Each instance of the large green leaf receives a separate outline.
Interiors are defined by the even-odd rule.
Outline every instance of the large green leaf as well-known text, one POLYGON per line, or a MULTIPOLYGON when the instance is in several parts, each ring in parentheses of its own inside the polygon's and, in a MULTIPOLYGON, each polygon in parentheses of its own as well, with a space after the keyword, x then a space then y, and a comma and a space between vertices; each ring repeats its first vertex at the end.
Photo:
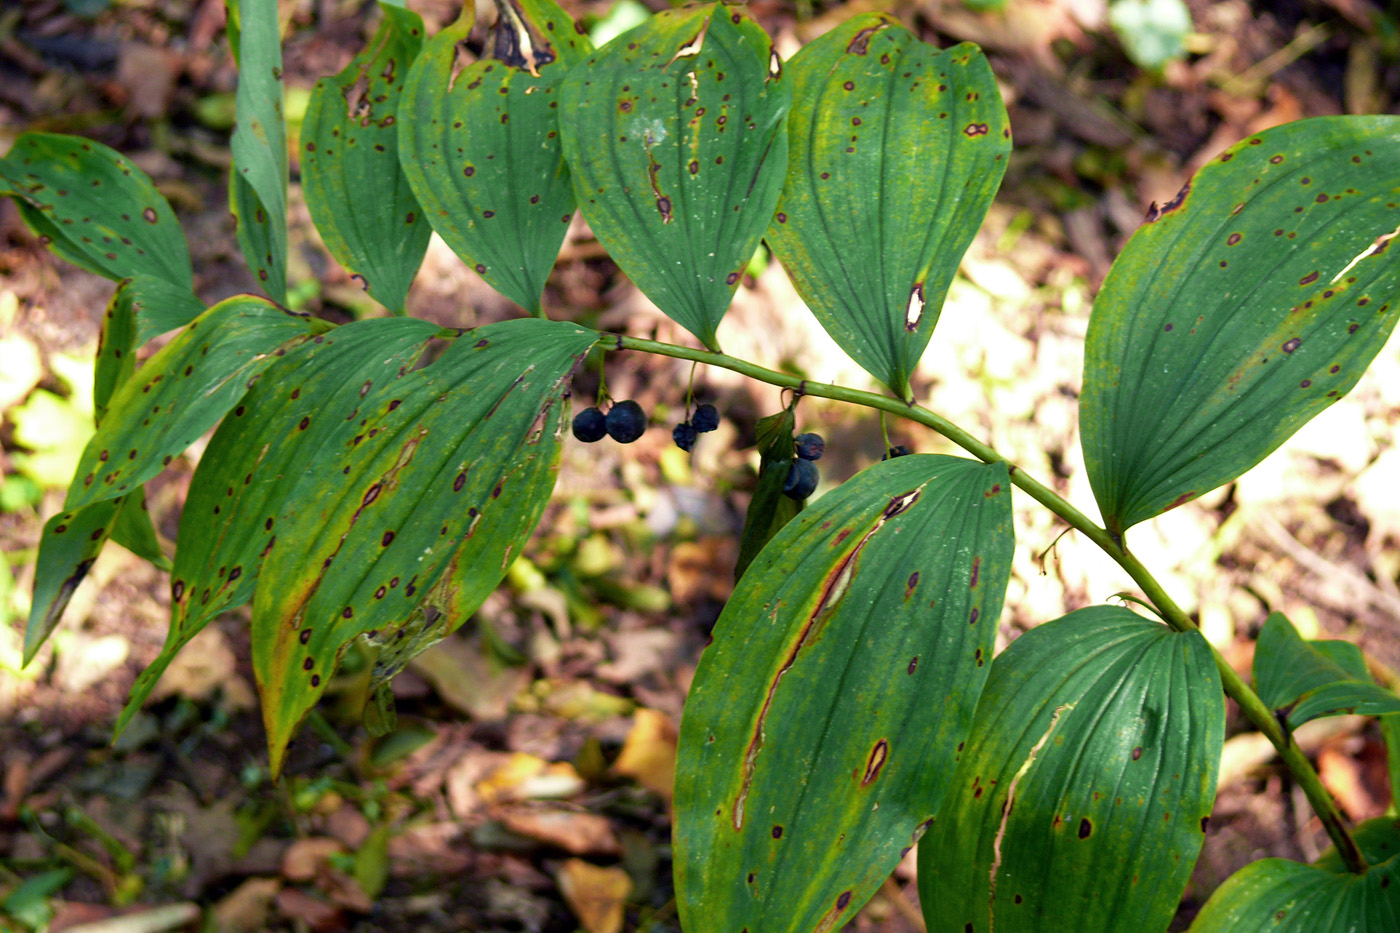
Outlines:
MULTIPOLYGON (((252 629, 253 661, 261 695, 273 770, 279 769, 285 747, 298 721, 322 693, 342 649, 359 635, 374 643, 417 642, 419 649, 459 625, 474 608, 452 593, 466 575, 479 602, 501 578, 540 515, 552 489, 569 379, 599 335, 574 325, 525 318, 465 332, 432 366, 369 386, 362 398, 314 412, 282 430, 302 430, 318 418, 332 422, 317 449, 310 449, 280 481, 285 485, 276 514, 254 516, 273 521, 254 600, 252 629)), ((387 667, 398 661, 391 647, 387 667)))
POLYGON ((94 373, 94 409, 100 424, 112 394, 136 369, 135 351, 152 337, 186 325, 206 309, 190 290, 145 273, 119 282, 104 314, 94 373))
POLYGON ((233 165, 230 175, 230 203, 236 223, 236 236, 248 264, 269 296, 286 304, 288 150, 283 105, 282 64, 276 0, 227 0, 229 40, 239 72, 236 100, 236 123, 231 142, 233 165))
POLYGON ((835 929, 850 919, 918 838, 950 784, 953 766, 988 668, 1014 548, 1007 467, 930 454, 878 463, 807 508, 774 536, 745 574, 719 620, 696 674, 682 719, 675 788, 676 895, 682 924, 688 930, 802 931, 835 929))
POLYGON ((381 318, 353 323, 292 347, 270 367, 221 424, 207 448, 191 482, 182 513, 172 580, 171 621, 164 648, 138 678, 115 729, 120 732, 151 692, 174 656, 217 615, 250 600, 265 553, 281 530, 275 523, 296 476, 318 459, 337 457, 347 429, 345 419, 321 416, 326 412, 359 411, 372 388, 402 381, 438 327, 424 320, 381 318))
POLYGON ((191 261, 184 235, 166 199, 158 192, 149 178, 122 155, 102 144, 79 137, 44 133, 26 133, 18 138, 8 155, 0 161, 0 192, 14 196, 26 220, 62 256, 95 273, 115 280, 144 274, 189 291, 192 286, 191 261))
POLYGON ((431 230, 400 166, 398 114, 405 77, 422 44, 422 18, 394 3, 381 2, 384 20, 367 46, 337 75, 319 80, 312 91, 301 132, 302 183, 309 211, 328 249, 371 296, 395 312, 404 313, 407 292, 426 252, 431 230))
POLYGON ((1191 933, 1390 933, 1400 928, 1400 857, 1393 857, 1386 862, 1371 866, 1365 874, 1340 873, 1279 858, 1262 859, 1244 866, 1215 891, 1190 927, 1191 933))
POLYGON ((559 139, 556 84, 562 72, 580 60, 592 48, 571 17, 550 0, 513 0, 499 4, 491 51, 480 60, 469 64, 465 43, 474 21, 468 4, 460 21, 431 39, 408 76, 400 132, 405 172, 434 229, 453 250, 502 294, 539 315, 542 293, 574 209, 574 198, 559 139))
POLYGON ((1387 339, 1400 313, 1400 268, 1387 249, 1400 224, 1400 117, 1330 117, 1300 121, 1253 135, 1211 161, 1167 205, 1155 207, 1114 264, 1094 305, 1088 331, 1080 413, 1086 466, 1107 527, 1115 534, 1236 478, 1265 457, 1308 420, 1350 390, 1387 339))
POLYGON ((803 48, 788 65, 795 96, 787 130, 791 147, 786 179, 768 239, 804 300, 836 342, 862 366, 902 398, 910 396, 909 380, 933 332, 954 273, 986 214, 1003 175, 1011 146, 1009 123, 994 77, 980 50, 967 42, 941 52, 920 40, 886 13, 862 14, 803 48))
POLYGON ((1144 930, 1163 930, 1173 914, 1203 840, 1213 800, 1224 733, 1224 700, 1209 647, 1199 633, 1176 633, 1118 606, 1086 608, 1031 630, 996 659, 976 713, 973 733, 960 759, 952 790, 919 848, 919 889, 929 933, 1052 931, 1107 933, 1122 930, 1125 917, 1144 930))
POLYGON ((739 7, 713 4, 663 12, 616 38, 567 75, 560 89, 560 122, 563 144, 580 205, 594 233, 628 276, 664 312, 713 349, 717 348, 716 329, 773 213, 787 162, 788 138, 781 125, 791 103, 790 83, 783 79, 781 61, 763 30, 739 7))
POLYGON ((1257 641, 1252 670, 1260 697, 1290 729, 1316 718, 1348 714, 1379 715, 1400 712, 1400 697, 1377 684, 1370 678, 1361 648, 1347 641, 1305 641, 1282 613, 1274 612, 1268 617, 1257 641))
MULTIPOLYGON (((36 563, 36 591, 25 636, 24 662, 31 660, 58 622, 74 589, 86 574, 122 511, 143 508, 140 487, 214 424, 232 407, 287 343, 303 338, 320 325, 257 298, 239 295, 209 309, 142 366, 139 377, 127 377, 110 398, 107 413, 85 449, 66 498, 64 512, 46 523, 36 563)), ((161 556, 148 520, 132 514, 116 529, 123 543, 154 561, 161 556)))
MULTIPOLYGON (((1351 833, 1358 850, 1369 865, 1378 865, 1400 854, 1400 820, 1392 815, 1368 820, 1356 826, 1351 833)), ((1330 847, 1312 863, 1317 867, 1342 874, 1348 870, 1335 847, 1330 847)))

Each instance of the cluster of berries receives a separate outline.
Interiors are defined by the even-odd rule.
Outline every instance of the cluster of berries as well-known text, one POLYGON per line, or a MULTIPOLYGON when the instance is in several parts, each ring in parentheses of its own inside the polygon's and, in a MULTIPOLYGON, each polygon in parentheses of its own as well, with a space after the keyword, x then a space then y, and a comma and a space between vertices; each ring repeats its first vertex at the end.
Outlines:
POLYGON ((783 491, 785 495, 797 500, 804 500, 810 496, 818 484, 819 474, 814 462, 820 459, 824 452, 825 443, 822 437, 814 433, 805 433, 795 437, 794 444, 796 458, 791 464, 785 479, 783 491))
POLYGON ((698 406, 691 418, 675 426, 672 435, 675 444, 684 451, 691 452, 699 434, 717 430, 719 423, 719 413, 713 404, 703 404, 698 406))
POLYGON ((632 443, 642 436, 647 426, 647 416, 637 401, 627 400, 614 404, 605 416, 598 407, 591 407, 579 412, 572 421, 572 432, 577 439, 586 443, 598 442, 606 435, 621 443, 632 443))

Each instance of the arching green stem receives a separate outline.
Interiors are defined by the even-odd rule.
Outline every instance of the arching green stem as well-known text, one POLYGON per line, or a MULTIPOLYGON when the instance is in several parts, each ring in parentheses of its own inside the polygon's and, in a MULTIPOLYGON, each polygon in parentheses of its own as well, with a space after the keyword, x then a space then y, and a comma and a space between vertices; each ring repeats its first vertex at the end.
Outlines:
MULTIPOLYGON (((1012 483, 1091 540, 1127 571, 1172 628, 1185 632, 1198 629, 1194 621, 1182 610, 1145 566, 1122 544, 1121 539, 1098 525, 1053 490, 1033 478, 997 451, 949 420, 925 408, 873 392, 804 379, 715 352, 609 333, 600 340, 601 347, 637 350, 721 367, 767 384, 789 388, 801 394, 837 400, 900 416, 928 427, 984 462, 1006 462, 1012 483)), ((1350 872, 1363 873, 1367 866, 1339 811, 1310 762, 1257 694, 1212 645, 1212 650, 1225 693, 1236 701, 1249 721, 1272 742, 1283 762, 1303 790, 1350 872)))

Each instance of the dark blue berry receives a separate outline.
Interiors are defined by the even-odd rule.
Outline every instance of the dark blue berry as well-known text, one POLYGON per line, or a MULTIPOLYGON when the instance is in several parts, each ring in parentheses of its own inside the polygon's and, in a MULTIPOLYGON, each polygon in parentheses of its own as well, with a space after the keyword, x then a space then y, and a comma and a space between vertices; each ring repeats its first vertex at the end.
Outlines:
POLYGON ((719 424, 719 414, 715 406, 709 403, 698 406, 691 420, 696 432, 705 433, 716 430, 719 424))
POLYGON ((783 493, 791 498, 798 500, 804 500, 812 494, 818 484, 818 471, 816 467, 810 460, 799 459, 792 462, 785 480, 783 493))
POLYGON ((607 432, 606 419, 602 412, 596 407, 590 407, 579 412, 574 418, 572 424, 572 433, 579 440, 586 443, 591 443, 601 440, 607 432))
POLYGON ((673 439, 676 445, 684 451, 691 451, 698 437, 698 432, 695 426, 689 422, 682 422, 673 429, 673 439))
POLYGON ((795 437, 795 450, 798 458, 809 461, 817 461, 823 456, 825 444, 824 440, 820 435, 813 433, 805 433, 795 437))
POLYGON ((606 416, 606 433, 619 443, 632 443, 642 436, 647 426, 647 418, 642 408, 636 401, 629 400, 615 403, 606 416))
POLYGON ((887 460, 899 457, 910 455, 912 452, 910 448, 904 445, 897 445, 888 449, 887 453, 882 458, 882 460, 887 460))

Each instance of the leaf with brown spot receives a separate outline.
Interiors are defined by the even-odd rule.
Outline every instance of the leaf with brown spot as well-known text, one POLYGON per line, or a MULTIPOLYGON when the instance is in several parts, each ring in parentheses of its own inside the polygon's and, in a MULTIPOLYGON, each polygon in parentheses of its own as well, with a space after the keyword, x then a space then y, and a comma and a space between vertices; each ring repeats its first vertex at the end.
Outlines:
POLYGON ((1225 704, 1209 646, 1198 632, 1178 633, 1119 606, 1094 606, 1031 629, 995 659, 949 793, 919 848, 919 895, 930 931, 1028 929, 1056 933, 1120 929, 1126 916, 1143 929, 1165 929, 1173 915, 1203 840, 1202 820, 1212 809, 1224 736, 1225 704))
POLYGON ((380 3, 384 17, 376 33, 340 74, 318 80, 311 95, 301 132, 301 177, 308 208, 329 252, 361 283, 369 295, 396 313, 404 313, 407 292, 426 252, 431 229, 400 165, 398 116, 405 78, 422 45, 424 27, 419 15, 392 3, 380 3))
POLYGON ((21 134, 0 164, 0 195, 10 195, 35 233, 49 238, 53 252, 89 271, 115 280, 146 274, 188 292, 192 285, 191 261, 183 232, 169 205, 149 177, 119 153, 102 144, 76 136, 44 133, 21 134))
POLYGON ((557 86, 562 74, 592 50, 587 38, 576 31, 574 20, 551 0, 511 0, 496 5, 501 14, 492 31, 492 50, 477 62, 464 64, 464 45, 473 25, 472 4, 465 5, 462 18, 429 41, 407 76, 398 135, 404 171, 432 226, 453 251, 507 297, 539 316, 545 282, 556 258, 574 208, 574 198, 559 139, 557 86))
POLYGON ((1201 169, 1183 191, 1184 199, 1148 216, 1115 262, 1093 306, 1087 337, 1080 412, 1084 459, 1106 527, 1115 534, 1242 475, 1355 385, 1400 318, 1400 266, 1384 253, 1400 223, 1400 116, 1348 116, 1310 119, 1276 127, 1243 141, 1201 169))
POLYGON ((115 727, 119 734, 149 695, 176 654, 215 617, 251 599, 269 541, 283 532, 275 519, 293 483, 317 457, 333 454, 325 449, 343 426, 371 413, 361 400, 360 388, 366 381, 388 387, 397 384, 440 328, 428 322, 411 319, 378 318, 347 324, 327 334, 322 342, 306 341, 288 349, 241 400, 237 415, 226 417, 210 442, 191 481, 181 516, 178 545, 170 579, 180 584, 172 600, 170 625, 162 651, 137 679, 115 727), (307 411, 320 415, 306 432, 294 430, 307 411))
POLYGON ((986 497, 987 489, 1008 482, 1006 466, 938 455, 913 455, 876 464, 810 505, 777 533, 751 564, 721 615, 694 679, 681 724, 675 795, 676 891, 684 929, 830 930, 852 918, 918 837, 949 787, 959 744, 966 736, 987 669, 974 663, 977 651, 990 653, 1009 575, 1013 544, 1010 495, 986 497), (906 581, 918 569, 919 599, 905 600, 906 581), (976 589, 967 586, 973 560, 981 558, 981 581, 976 589), (839 910, 837 893, 849 892, 839 910))
POLYGON ((363 379, 350 379, 348 391, 358 399, 359 415, 313 418, 312 424, 329 423, 324 438, 285 483, 274 522, 275 542, 269 544, 254 597, 252 628, 253 656, 274 773, 296 724, 320 697, 346 644, 361 636, 380 649, 371 686, 388 679, 414 655, 463 623, 496 585, 540 517, 553 486, 570 377, 600 335, 576 325, 524 318, 491 325, 458 336, 435 363, 391 382, 377 383, 359 400, 363 379), (395 534, 385 547, 385 531, 395 534))
POLYGON ((802 49, 788 65, 795 96, 787 133, 792 145, 787 176, 767 238, 807 305, 843 350, 903 399, 909 396, 909 381, 937 323, 950 281, 997 191, 1011 147, 1008 118, 990 69, 979 48, 967 42, 941 51, 919 40, 888 13, 858 15, 802 49))
POLYGON ((567 75, 560 88, 560 129, 580 207, 595 234, 621 268, 660 309, 712 349, 718 349, 716 329, 731 302, 740 274, 752 258, 774 209, 787 160, 788 140, 782 124, 791 102, 790 82, 784 79, 771 41, 742 7, 715 3, 661 12, 608 44, 567 75))
POLYGON ((1189 933, 1234 933, 1238 931, 1268 930, 1272 933, 1352 933, 1356 931, 1388 931, 1400 929, 1400 856, 1392 854, 1388 859, 1373 863, 1361 876, 1345 870, 1340 864, 1327 868, 1271 857, 1248 863, 1217 888, 1193 922, 1189 933))

